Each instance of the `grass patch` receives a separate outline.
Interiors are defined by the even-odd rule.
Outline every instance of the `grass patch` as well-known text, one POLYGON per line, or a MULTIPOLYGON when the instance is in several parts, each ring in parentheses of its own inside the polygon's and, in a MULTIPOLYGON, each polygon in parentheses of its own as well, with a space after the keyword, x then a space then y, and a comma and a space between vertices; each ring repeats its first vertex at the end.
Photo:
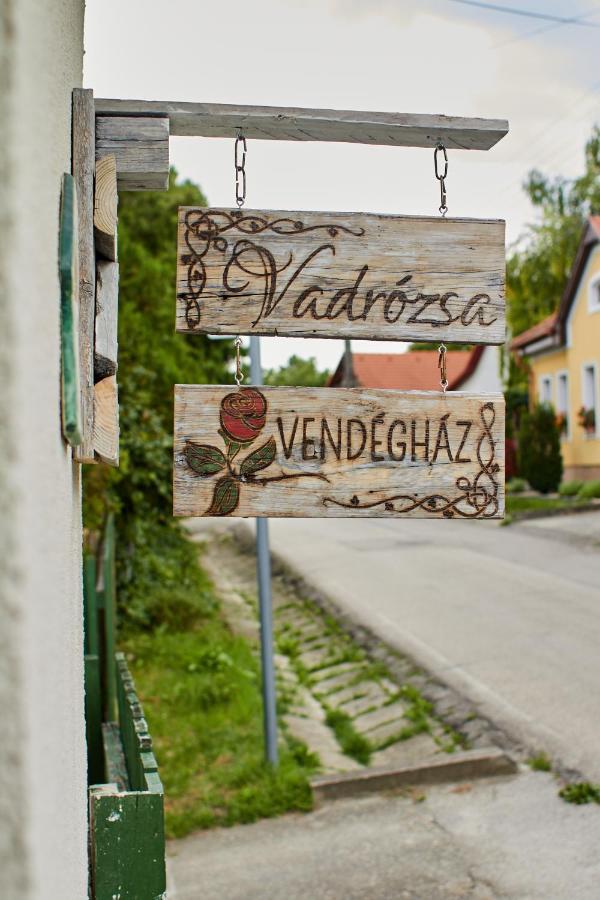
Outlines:
POLYGON ((567 785, 559 791, 559 796, 567 802, 578 805, 582 805, 592 803, 600 804, 600 785, 592 784, 588 782, 580 782, 567 785))
POLYGON ((168 837, 180 837, 194 830, 219 825, 230 826, 280 814, 290 810, 309 810, 312 805, 309 778, 318 766, 318 760, 299 742, 289 739, 280 749, 280 766, 273 771, 263 760, 262 710, 258 659, 245 638, 233 634, 222 618, 209 581, 199 568, 193 584, 203 583, 204 591, 196 605, 196 616, 187 616, 185 627, 159 626, 153 630, 129 632, 122 642, 148 720, 165 792, 166 829, 168 837), (206 603, 206 594, 211 594, 212 602, 206 603))
POLYGON ((513 520, 518 518, 520 514, 534 510, 540 510, 549 511, 572 508, 576 501, 568 497, 549 498, 545 497, 526 497, 508 494, 506 498, 506 512, 513 520))
POLYGON ((550 772, 552 769, 552 764, 550 759, 545 752, 540 752, 531 757, 527 760, 528 764, 532 770, 539 771, 550 772))
POLYGON ((343 752, 363 765, 368 765, 371 757, 372 749, 370 742, 355 730, 351 718, 344 712, 340 710, 328 709, 326 715, 326 724, 332 729, 343 752))

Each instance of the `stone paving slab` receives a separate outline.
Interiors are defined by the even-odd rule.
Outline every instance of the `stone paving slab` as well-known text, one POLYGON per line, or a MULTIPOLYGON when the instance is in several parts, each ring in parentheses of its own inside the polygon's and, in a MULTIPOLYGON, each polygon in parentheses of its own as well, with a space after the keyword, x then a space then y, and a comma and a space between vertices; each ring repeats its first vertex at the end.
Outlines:
POLYGON ((407 707, 402 703, 396 700, 396 702, 380 708, 372 712, 366 713, 357 717, 354 721, 354 726, 357 731, 368 736, 368 733, 377 727, 392 721, 396 721, 401 722, 400 728, 407 724, 403 717, 407 707))
POLYGON ((340 671, 336 671, 335 674, 320 677, 325 673, 331 672, 332 668, 338 670, 337 666, 319 670, 311 673, 311 680, 314 686, 315 691, 322 695, 328 695, 336 692, 344 688, 356 679, 360 677, 362 666, 353 663, 341 664, 346 667, 340 671))

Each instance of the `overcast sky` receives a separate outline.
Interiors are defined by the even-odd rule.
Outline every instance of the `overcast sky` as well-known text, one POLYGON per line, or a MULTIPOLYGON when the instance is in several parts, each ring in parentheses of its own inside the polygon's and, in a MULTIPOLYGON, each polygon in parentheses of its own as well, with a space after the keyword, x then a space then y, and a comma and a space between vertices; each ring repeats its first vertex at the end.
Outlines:
MULTIPOLYGON (((449 215, 506 218, 508 241, 516 240, 533 214, 520 186, 528 170, 535 166, 551 174, 577 175, 583 167, 583 147, 594 122, 600 121, 600 27, 558 23, 485 9, 452 0, 210 0, 87 0, 85 82, 97 96, 426 113, 508 118, 511 133, 489 152, 451 151, 447 183, 449 215)), ((430 150, 303 142, 248 141, 248 207, 298 210, 367 211, 403 214, 436 214, 440 198, 430 150)), ((171 138, 171 161, 181 174, 199 183, 212 205, 234 206, 233 141, 217 139, 171 138)), ((280 365, 293 353, 316 356, 320 365, 334 367, 342 349, 339 341, 266 338, 262 340, 263 365, 280 365)), ((587 15, 584 22, 600 26, 600 2, 564 0, 499 0, 500 5, 563 18, 587 15)), ((391 351, 395 345, 356 342, 353 349, 391 351)))

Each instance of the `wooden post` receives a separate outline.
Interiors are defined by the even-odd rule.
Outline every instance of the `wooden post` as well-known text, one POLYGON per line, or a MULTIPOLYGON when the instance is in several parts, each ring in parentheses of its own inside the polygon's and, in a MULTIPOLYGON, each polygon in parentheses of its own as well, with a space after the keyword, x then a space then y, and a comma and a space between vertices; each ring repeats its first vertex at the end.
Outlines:
POLYGON ((94 390, 94 334, 95 312, 95 258, 93 220, 94 208, 95 132, 95 114, 93 92, 89 89, 74 89, 72 101, 72 171, 77 188, 79 240, 79 350, 81 379, 82 441, 74 451, 77 461, 91 463, 96 462, 93 447, 94 390))

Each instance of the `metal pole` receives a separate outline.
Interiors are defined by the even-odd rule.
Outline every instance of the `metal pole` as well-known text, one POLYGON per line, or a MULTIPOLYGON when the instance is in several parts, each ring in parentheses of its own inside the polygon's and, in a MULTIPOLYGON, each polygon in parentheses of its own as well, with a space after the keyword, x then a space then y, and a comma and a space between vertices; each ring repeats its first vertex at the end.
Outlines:
MULTIPOLYGON (((275 672, 273 652, 273 633, 270 555, 268 533, 268 520, 264 518, 256 518, 257 573, 259 600, 262 681, 265 754, 267 761, 273 765, 278 765, 275 672)), ((250 336, 251 383, 258 386, 262 384, 262 372, 260 354, 260 337, 250 336)))

